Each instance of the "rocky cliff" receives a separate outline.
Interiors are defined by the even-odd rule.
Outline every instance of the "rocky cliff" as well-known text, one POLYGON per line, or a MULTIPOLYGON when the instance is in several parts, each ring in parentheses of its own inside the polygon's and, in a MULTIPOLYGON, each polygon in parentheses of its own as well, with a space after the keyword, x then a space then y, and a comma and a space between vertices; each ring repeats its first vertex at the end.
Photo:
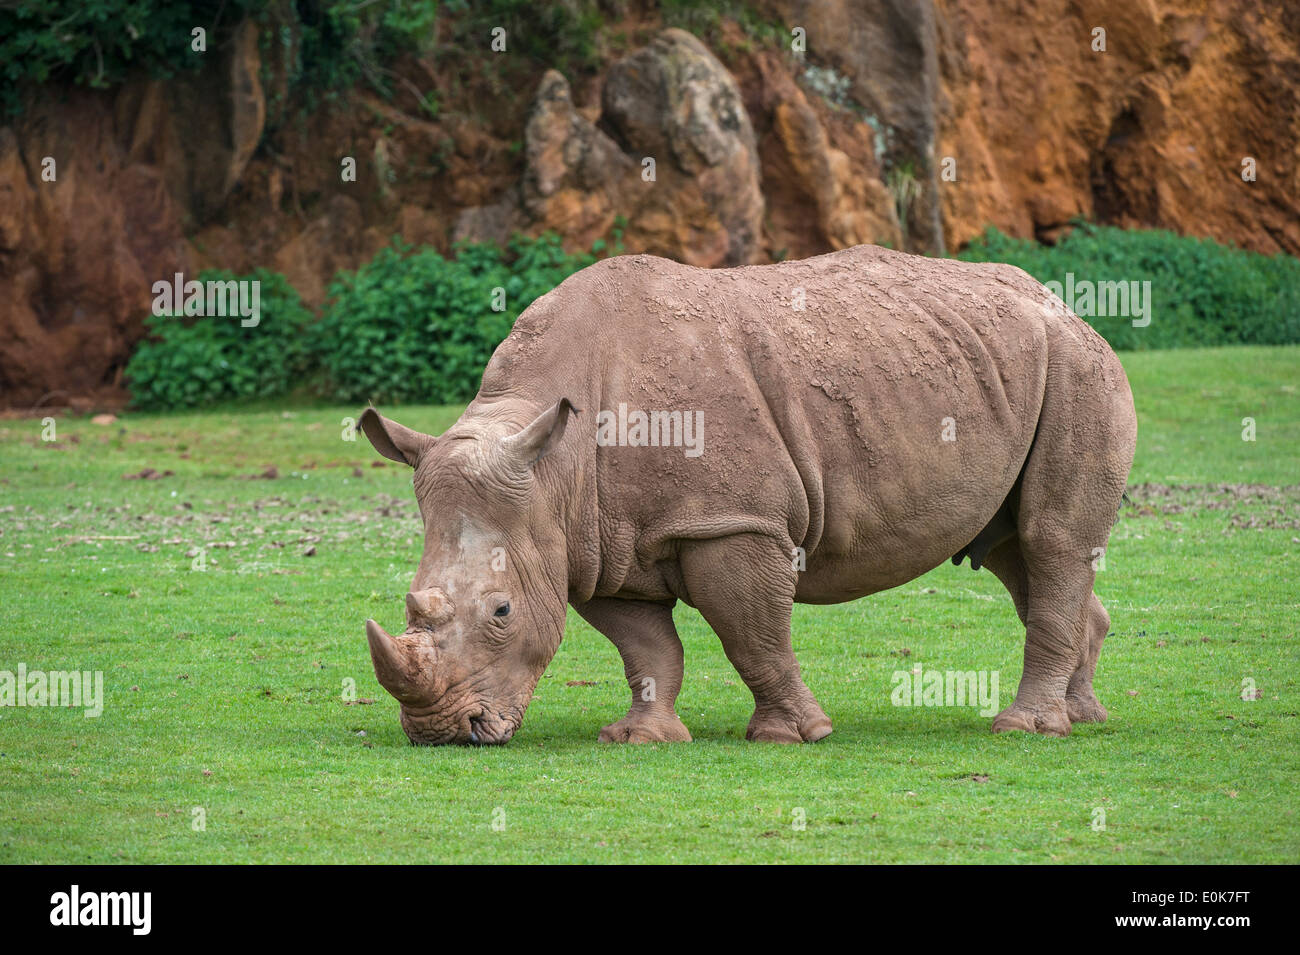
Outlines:
POLYGON ((333 272, 362 263, 393 236, 445 248, 456 238, 502 239, 512 231, 558 230, 571 247, 585 247, 623 223, 624 246, 709 267, 803 256, 865 242, 932 252, 954 251, 989 226, 1051 242, 1075 215, 1129 227, 1162 227, 1270 253, 1300 251, 1300 6, 1278 0, 1251 5, 1223 0, 1027 0, 1011 9, 990 0, 767 0, 756 9, 796 45, 758 42, 727 20, 704 43, 689 30, 666 29, 653 8, 621 10, 596 72, 569 78, 541 63, 517 64, 509 80, 444 57, 393 64, 402 81, 391 101, 356 88, 334 105, 268 117, 267 90, 278 82, 275 65, 261 62, 256 24, 239 27, 200 73, 163 82, 139 79, 108 91, 50 89, 0 133, 0 406, 120 402, 122 367, 143 329, 154 281, 205 267, 283 271, 309 302, 321 303, 333 272), (415 93, 432 90, 444 106, 435 118, 420 111, 415 93), (350 156, 357 180, 345 182, 339 168, 350 156))

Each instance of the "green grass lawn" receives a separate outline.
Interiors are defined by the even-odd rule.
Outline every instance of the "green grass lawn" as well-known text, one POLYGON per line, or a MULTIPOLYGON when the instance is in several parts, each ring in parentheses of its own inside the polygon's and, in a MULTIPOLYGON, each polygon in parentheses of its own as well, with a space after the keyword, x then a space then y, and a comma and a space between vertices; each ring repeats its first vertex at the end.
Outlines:
MULTIPOLYGON (((42 441, 40 420, 0 420, 0 670, 102 670, 105 709, 97 719, 67 708, 0 707, 0 862, 419 862, 440 861, 1297 862, 1300 858, 1300 642, 1300 347, 1125 354, 1142 425, 1131 493, 1096 585, 1113 618, 1096 679, 1110 722, 1076 727, 1069 739, 993 734, 975 708, 891 706, 895 670, 997 670, 1004 706, 1019 680, 1023 634, 1007 594, 990 574, 946 565, 899 589, 843 606, 795 608, 795 644, 806 680, 836 725, 826 742, 789 748, 743 741, 752 701, 702 619, 686 607, 676 613, 688 663, 679 711, 695 742, 620 748, 596 743, 599 726, 622 717, 629 699, 616 650, 575 615, 516 738, 503 748, 411 748, 398 725, 396 703, 375 683, 362 628, 368 615, 397 630, 406 590, 420 553, 420 526, 407 469, 380 466, 368 443, 342 441, 344 409, 300 407, 162 416, 125 415, 111 425, 59 418, 55 442, 42 441), (1244 417, 1255 419, 1256 441, 1241 440, 1244 417), (167 476, 124 480, 148 467, 167 476)), ((406 408, 392 413, 405 424, 436 432, 454 421, 457 408, 406 408)))

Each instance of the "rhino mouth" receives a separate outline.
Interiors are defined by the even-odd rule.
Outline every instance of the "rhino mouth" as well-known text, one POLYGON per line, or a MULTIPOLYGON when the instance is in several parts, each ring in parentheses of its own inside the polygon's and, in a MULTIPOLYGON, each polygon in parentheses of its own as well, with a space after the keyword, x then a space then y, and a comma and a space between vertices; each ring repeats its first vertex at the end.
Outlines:
POLYGON ((492 713, 485 709, 465 716, 457 723, 449 726, 444 723, 435 723, 424 716, 403 707, 401 722, 413 746, 463 745, 476 746, 501 745, 508 743, 518 728, 520 722, 500 713, 492 713))
POLYGON ((516 725, 500 717, 492 720, 482 716, 470 718, 470 743, 474 745, 500 745, 509 741, 517 729, 516 725))

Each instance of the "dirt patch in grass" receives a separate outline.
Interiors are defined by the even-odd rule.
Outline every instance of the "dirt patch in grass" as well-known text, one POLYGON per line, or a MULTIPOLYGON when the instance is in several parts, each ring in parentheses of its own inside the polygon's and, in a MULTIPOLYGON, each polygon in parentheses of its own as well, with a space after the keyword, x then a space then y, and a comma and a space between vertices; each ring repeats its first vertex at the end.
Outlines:
POLYGON ((1147 482, 1129 487, 1127 491, 1129 501, 1120 511, 1120 519, 1127 519, 1213 512, 1223 512, 1229 521, 1228 527, 1238 529, 1300 529, 1300 485, 1276 486, 1257 484, 1236 484, 1172 485, 1147 482))

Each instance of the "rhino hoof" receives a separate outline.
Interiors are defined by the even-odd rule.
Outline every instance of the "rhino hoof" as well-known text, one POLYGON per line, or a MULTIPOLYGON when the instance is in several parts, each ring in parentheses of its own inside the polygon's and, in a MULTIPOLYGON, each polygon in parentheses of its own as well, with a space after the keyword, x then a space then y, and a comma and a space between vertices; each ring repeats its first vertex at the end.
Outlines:
POLYGON ((814 702, 799 717, 779 711, 771 712, 756 710, 747 729, 746 738, 752 741, 784 743, 816 742, 830 735, 832 731, 831 721, 814 702))
POLYGON ((1070 732, 1070 721, 1064 705, 1034 710, 1016 703, 999 713, 993 720, 992 729, 994 733, 1020 731, 1060 737, 1068 736, 1070 732))
POLYGON ((693 739, 686 727, 675 715, 668 717, 628 717, 602 728, 599 735, 599 742, 610 743, 685 742, 689 742, 693 739))
POLYGON ((1108 717, 1108 713, 1104 706, 1094 696, 1090 698, 1071 698, 1067 696, 1068 717, 1071 723, 1098 723, 1105 722, 1108 717))

